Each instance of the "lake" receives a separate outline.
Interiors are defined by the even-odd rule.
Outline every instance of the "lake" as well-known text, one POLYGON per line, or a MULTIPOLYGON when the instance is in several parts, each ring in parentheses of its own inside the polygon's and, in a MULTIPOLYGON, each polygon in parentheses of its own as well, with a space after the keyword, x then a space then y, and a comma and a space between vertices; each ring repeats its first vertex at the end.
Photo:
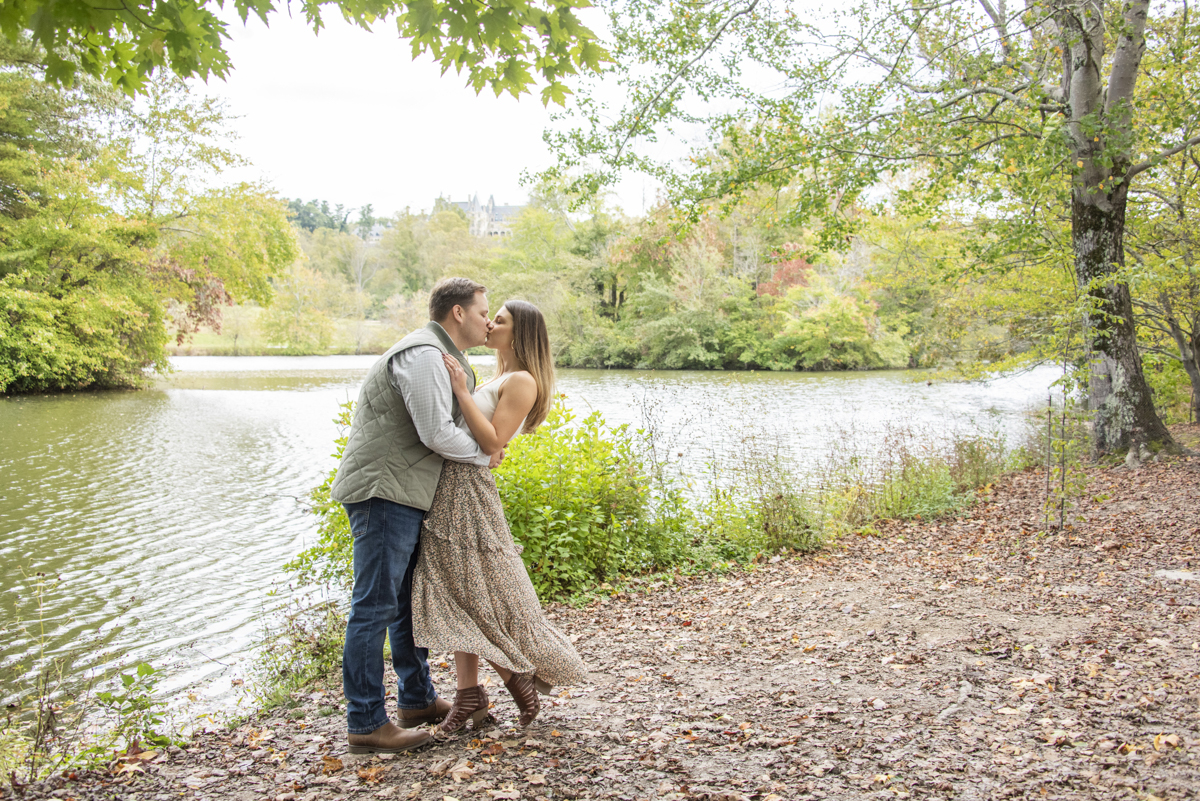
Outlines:
MULTIPOLYGON (((314 521, 303 500, 331 467, 337 405, 356 396, 358 384, 376 357, 175 357, 175 372, 146 390, 0 398, 0 615, 4 696, 13 690, 11 671, 39 657, 72 656, 71 671, 103 671, 145 660, 164 671, 161 689, 177 699, 190 692, 201 707, 228 707, 236 700, 231 681, 242 677, 263 628, 263 614, 287 594, 287 577, 279 567, 313 539, 314 521), (51 580, 40 600, 44 638, 26 635, 38 620, 37 599, 28 588, 39 570, 51 580)), ((561 370, 559 388, 579 416, 599 410, 610 423, 654 428, 668 457, 692 475, 712 475, 741 448, 770 445, 801 474, 815 469, 834 443, 850 439, 866 455, 897 425, 937 432, 983 430, 1016 440, 1023 434, 1025 410, 1042 404, 1057 372, 1048 368, 990 382, 930 383, 914 372, 752 373, 561 370)), ((473 358, 487 376, 488 359, 473 358)))

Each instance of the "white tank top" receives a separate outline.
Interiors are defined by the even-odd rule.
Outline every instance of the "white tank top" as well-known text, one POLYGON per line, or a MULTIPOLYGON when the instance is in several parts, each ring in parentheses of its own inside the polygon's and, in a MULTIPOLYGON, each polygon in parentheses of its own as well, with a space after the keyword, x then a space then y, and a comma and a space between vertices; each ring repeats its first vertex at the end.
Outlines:
MULTIPOLYGON (((474 393, 473 397, 477 406, 488 420, 492 420, 499 401, 500 388, 514 373, 510 372, 488 382, 481 387, 474 393)), ((518 431, 522 430, 520 425, 518 431)))

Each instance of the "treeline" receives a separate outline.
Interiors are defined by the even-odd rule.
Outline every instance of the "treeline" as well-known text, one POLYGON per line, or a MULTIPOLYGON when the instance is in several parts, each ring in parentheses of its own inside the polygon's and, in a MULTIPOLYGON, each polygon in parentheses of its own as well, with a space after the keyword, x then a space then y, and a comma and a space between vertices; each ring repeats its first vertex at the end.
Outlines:
MULTIPOLYGON (((512 296, 538 303, 548 317, 558 364, 566 367, 658 369, 813 370, 949 367, 971 374, 1041 362, 1079 361, 1081 314, 1068 256, 1069 234, 1061 229, 1059 259, 1039 253, 1013 255, 998 268, 991 253, 999 239, 985 219, 905 216, 886 206, 853 210, 855 234, 838 250, 822 249, 816 231, 791 225, 775 210, 787 205, 777 194, 747 195, 731 214, 708 213, 686 226, 667 205, 637 219, 597 205, 579 215, 563 211, 570 201, 553 182, 537 186, 508 238, 471 237, 464 213, 441 200, 427 215, 406 211, 387 220, 377 245, 369 244, 364 223, 298 231, 304 256, 277 283, 279 294, 262 319, 299 352, 326 352, 338 322, 358 319, 376 324, 349 328, 341 349, 378 353, 403 332, 422 323, 427 290, 443 275, 468 274, 489 286, 493 308, 512 296), (272 321, 294 320, 289 332, 272 321)), ((1197 295, 1177 259, 1170 270, 1140 272, 1141 332, 1148 374, 1163 411, 1185 420, 1194 397, 1181 352, 1149 305, 1166 296, 1177 320, 1194 320, 1197 295)))
MULTIPOLYGON (((427 291, 444 275, 465 274, 487 283, 494 307, 513 296, 537 302, 550 319, 557 358, 561 366, 603 368, 827 370, 931 366, 952 358, 955 347, 971 348, 974 357, 998 353, 1001 333, 992 321, 970 316, 966 330, 935 289, 936 278, 923 266, 928 253, 897 254, 860 236, 845 253, 816 255, 812 235, 784 224, 773 213, 748 203, 738 215, 722 219, 712 215, 682 234, 666 206, 638 219, 599 207, 584 215, 565 214, 562 194, 549 184, 538 187, 507 238, 471 237, 465 214, 441 199, 428 215, 406 211, 382 222, 371 216, 349 225, 350 212, 322 201, 291 201, 308 219, 323 214, 335 224, 297 230, 304 257, 276 282, 278 293, 262 324, 297 351, 320 352, 329 346, 336 321, 359 317, 384 324, 372 334, 380 339, 355 343, 360 353, 384 348, 398 332, 422 322, 427 291), (378 243, 369 242, 369 229, 384 223, 378 243)), ((892 221, 882 219, 870 233, 892 236, 892 221)))
POLYGON ((271 281, 300 255, 285 205, 263 186, 219 183, 220 173, 241 161, 225 144, 224 116, 218 103, 192 95, 178 78, 163 78, 148 84, 146 97, 136 106, 110 88, 83 80, 71 91, 45 84, 34 48, 0 42, 0 394, 136 385, 144 381, 147 368, 165 366, 165 347, 171 334, 183 339, 198 330, 219 325, 223 307, 236 302, 269 303, 274 294, 271 281))

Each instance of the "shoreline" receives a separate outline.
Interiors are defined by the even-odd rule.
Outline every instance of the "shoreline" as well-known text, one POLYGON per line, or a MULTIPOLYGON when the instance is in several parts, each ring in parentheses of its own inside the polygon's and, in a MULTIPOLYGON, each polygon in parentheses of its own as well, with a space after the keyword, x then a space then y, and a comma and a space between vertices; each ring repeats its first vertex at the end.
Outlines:
MULTIPOLYGON (((1009 474, 969 510, 936 521, 880 522, 877 536, 850 536, 810 556, 772 560, 742 572, 675 578, 597 599, 582 609, 548 604, 547 614, 573 638, 592 671, 590 684, 546 701, 540 718, 524 733, 515 729, 515 706, 491 676, 498 726, 390 759, 347 755, 339 687, 315 685, 293 694, 287 705, 258 713, 235 729, 199 735, 184 749, 166 751, 27 790, 25 797, 122 798, 323 800, 343 797, 429 799, 665 798, 721 801, 929 796, 966 792, 1105 799, 1134 791, 1173 800, 1200 786, 1200 652, 1193 644, 1200 594, 1200 579, 1200 457, 1181 457, 1135 468, 1090 466, 1087 490, 1064 531, 1043 531, 1039 518, 1043 471, 1009 474)), ((431 654, 435 685, 448 693, 453 684, 450 660, 431 654)), ((1200 438, 1200 426, 1191 425, 1180 439, 1200 438)))
MULTIPOLYGON (((612 371, 718 373, 795 373, 802 374, 886 372, 890 373, 919 372, 937 373, 946 368, 934 367, 887 367, 849 368, 841 370, 781 370, 777 371, 751 367, 741 368, 713 368, 709 369, 624 366, 600 367, 555 363, 557 369, 581 370, 601 372, 612 371)), ((225 349, 198 348, 169 348, 166 354, 168 358, 239 358, 243 357, 312 358, 343 356, 365 357, 382 355, 386 349, 356 352, 348 349, 334 349, 319 353, 290 352, 285 349, 258 349, 248 352, 244 349, 238 352, 229 352, 225 349)), ((473 348, 465 352, 468 357, 494 357, 491 351, 478 352, 473 348)))

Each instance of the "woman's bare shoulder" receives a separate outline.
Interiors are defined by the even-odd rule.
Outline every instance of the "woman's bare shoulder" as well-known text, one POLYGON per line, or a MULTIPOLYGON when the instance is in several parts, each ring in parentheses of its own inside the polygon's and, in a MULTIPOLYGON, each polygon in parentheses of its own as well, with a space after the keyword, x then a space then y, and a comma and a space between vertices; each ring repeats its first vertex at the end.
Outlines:
POLYGON ((522 370, 514 372, 505 381, 501 388, 501 393, 511 385, 512 386, 523 390, 534 389, 536 392, 536 381, 530 372, 522 370))

